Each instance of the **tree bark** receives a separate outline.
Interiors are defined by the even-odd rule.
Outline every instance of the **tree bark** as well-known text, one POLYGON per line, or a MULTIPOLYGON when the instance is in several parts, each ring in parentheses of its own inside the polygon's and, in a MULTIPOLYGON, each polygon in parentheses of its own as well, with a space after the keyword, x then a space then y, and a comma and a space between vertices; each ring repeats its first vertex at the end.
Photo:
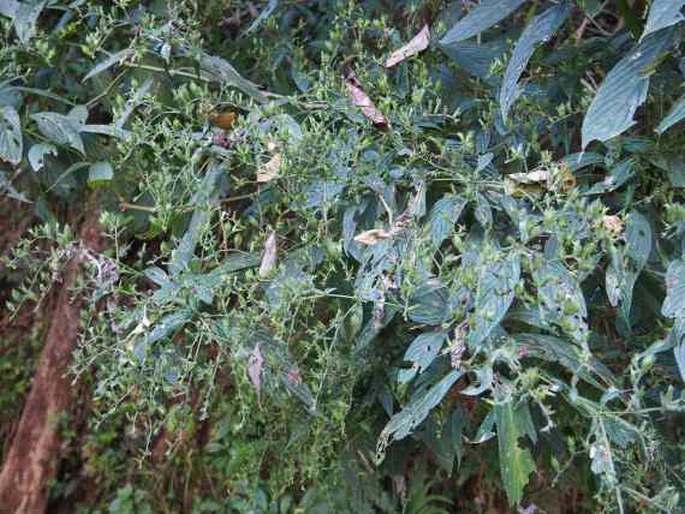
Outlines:
MULTIPOLYGON (((55 285, 50 313, 51 320, 37 369, 16 431, 8 451, 0 477, 0 514, 40 514, 46 511, 50 484, 56 477, 62 440, 60 434, 59 422, 77 399, 73 397, 73 388, 68 373, 72 354, 77 344, 83 298, 70 299, 71 290, 76 283, 82 263, 77 254, 67 265, 60 284, 55 285)), ((96 252, 101 250, 102 246, 97 210, 89 207, 79 234, 86 248, 96 252)), ((95 207, 97 199, 93 195, 88 205, 95 207)))

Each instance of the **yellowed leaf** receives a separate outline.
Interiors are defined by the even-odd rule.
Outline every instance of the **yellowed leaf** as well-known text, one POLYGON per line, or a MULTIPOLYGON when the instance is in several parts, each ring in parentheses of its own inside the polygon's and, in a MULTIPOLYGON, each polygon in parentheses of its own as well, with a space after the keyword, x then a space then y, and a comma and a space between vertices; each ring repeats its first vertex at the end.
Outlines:
POLYGON ((281 168, 282 160, 282 156, 279 152, 271 157, 272 158, 257 170, 257 183, 265 183, 275 179, 279 177, 281 168))
POLYGON ((392 53, 385 63, 385 68, 390 68, 398 64, 406 59, 419 53, 427 48, 430 42, 430 33, 428 25, 424 25, 420 32, 415 35, 408 43, 392 53))

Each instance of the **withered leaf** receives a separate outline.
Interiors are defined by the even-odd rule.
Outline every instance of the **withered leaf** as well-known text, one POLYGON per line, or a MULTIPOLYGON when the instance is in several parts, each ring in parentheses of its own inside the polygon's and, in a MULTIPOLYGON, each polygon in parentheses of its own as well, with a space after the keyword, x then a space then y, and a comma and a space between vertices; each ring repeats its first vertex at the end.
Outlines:
POLYGON ((262 380, 262 369, 264 361, 261 351, 258 344, 256 344, 249 358, 247 371, 249 379, 257 392, 259 394, 261 390, 262 380))
POLYGON ((272 269, 276 266, 277 260, 277 240, 275 231, 272 231, 268 237, 265 244, 265 248, 261 263, 259 270, 259 276, 263 278, 267 276, 272 269))
POLYGON ((257 171, 257 183, 265 183, 275 179, 280 176, 280 172, 282 160, 282 155, 279 153, 273 155, 270 160, 260 167, 257 171))
POLYGON ((385 68, 390 68, 400 63, 406 59, 419 53, 427 48, 430 42, 430 33, 428 24, 424 26, 408 43, 392 53, 385 63, 385 68))
POLYGON ((384 229, 372 229, 361 233, 354 237, 354 240, 359 243, 366 245, 373 245, 378 241, 382 239, 388 239, 393 237, 393 233, 384 229))
POLYGON ((365 117, 367 117, 375 126, 383 128, 387 127, 388 123, 387 119, 374 104, 369 96, 365 93, 359 80, 352 72, 346 76, 345 83, 349 95, 354 105, 360 108, 365 117))

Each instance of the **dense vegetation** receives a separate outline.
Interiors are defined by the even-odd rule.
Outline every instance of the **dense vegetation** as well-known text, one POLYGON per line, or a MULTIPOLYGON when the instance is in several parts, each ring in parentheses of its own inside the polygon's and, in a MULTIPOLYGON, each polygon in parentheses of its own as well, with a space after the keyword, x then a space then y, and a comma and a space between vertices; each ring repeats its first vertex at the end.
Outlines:
POLYGON ((513 0, 227 1, 0 1, 0 188, 3 193, 2 281, 7 309, 0 324, 0 432, 7 457, 21 435, 32 382, 44 340, 53 341, 63 311, 76 308, 79 330, 64 370, 74 400, 45 426, 60 438, 48 484, 48 510, 90 513, 200 513, 679 512, 685 510, 684 380, 685 376, 685 130, 685 60, 682 42, 684 1, 513 0), (66 290, 74 303, 54 300, 66 290))

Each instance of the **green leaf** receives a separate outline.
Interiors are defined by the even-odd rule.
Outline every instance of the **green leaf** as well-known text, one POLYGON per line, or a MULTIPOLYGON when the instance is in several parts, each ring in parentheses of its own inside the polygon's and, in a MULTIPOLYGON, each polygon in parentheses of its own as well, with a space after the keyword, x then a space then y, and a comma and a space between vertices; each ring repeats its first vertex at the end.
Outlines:
POLYGON ((83 142, 79 133, 81 126, 77 121, 70 117, 54 112, 42 112, 31 115, 31 118, 37 123, 39 131, 48 139, 60 145, 67 145, 77 150, 83 154, 85 153, 83 142))
POLYGON ((537 45, 547 42, 551 38, 568 16, 571 11, 573 3, 561 3, 552 7, 535 17, 528 25, 518 40, 506 70, 500 91, 500 106, 503 118, 506 120, 508 112, 516 99, 524 90, 518 85, 518 81, 534 51, 537 45))
POLYGON ((640 39, 643 39, 652 33, 667 27, 677 24, 685 19, 683 16, 682 11, 685 6, 685 0, 654 0, 650 8, 649 13, 643 34, 640 39))
POLYGON ((674 125, 685 119, 685 95, 683 95, 673 105, 667 116, 663 118, 656 130, 658 134, 662 134, 674 125))
POLYGON ((105 125, 91 124, 85 125, 85 124, 80 127, 80 132, 92 133, 110 136, 120 139, 124 139, 129 138, 130 132, 114 125, 105 125))
POLYGON ((520 278, 520 257, 516 254, 512 253, 505 257, 499 256, 496 261, 485 263, 481 266, 472 320, 469 325, 470 329, 467 338, 467 344, 474 347, 480 344, 501 321, 505 316, 515 297, 514 289, 520 278))
POLYGON ((586 303, 581 289, 577 281, 563 265, 554 261, 542 260, 534 267, 533 274, 538 290, 538 294, 541 316, 542 320, 548 324, 553 324, 558 326, 576 342, 582 346, 586 345, 588 333, 588 329, 586 321, 587 315, 586 303))
POLYGON ((436 247, 439 247, 445 239, 449 237, 453 230, 454 226, 462 212, 466 202, 461 196, 447 195, 439 199, 432 207, 427 223, 429 232, 436 247))
POLYGON ((608 74, 598 90, 584 118, 582 128, 582 146, 584 150, 592 140, 606 141, 620 134, 635 124, 633 118, 637 108, 646 100, 649 84, 649 76, 648 69, 670 46, 672 39, 672 31, 662 31, 647 37, 624 56, 608 74))
POLYGON ((26 45, 35 33, 37 21, 46 3, 46 0, 41 0, 43 1, 33 2, 19 3, 14 15, 13 21, 16 32, 19 39, 22 44, 26 45))
POLYGON ((468 42, 451 43, 440 47, 444 52, 461 67, 475 76, 485 79, 490 75, 490 71, 493 61, 503 55, 507 47, 500 41, 494 42, 487 42, 480 44, 468 42))
POLYGON ((109 55, 106 59, 98 63, 86 74, 82 80, 82 83, 114 66, 118 65, 136 52, 131 48, 127 48, 109 55))
POLYGON ((447 288, 439 281, 435 279, 428 279, 417 286, 415 291, 408 300, 409 304, 409 309, 408 316, 412 321, 434 325, 438 325, 446 321, 449 317, 451 313, 448 307, 449 294, 447 288))
POLYGON ((18 113, 12 106, 6 105, 0 111, 0 159, 15 165, 21 161, 23 148, 23 139, 21 129, 21 122, 18 113))
POLYGON ((610 261, 606 274, 606 287, 609 300, 612 306, 620 306, 623 316, 627 319, 629 318, 635 282, 647 262, 652 246, 652 233, 650 225, 646 218, 636 211, 631 211, 626 224, 625 238, 627 243, 622 255, 613 257, 610 261))
POLYGON ((678 368, 680 374, 681 380, 685 381, 685 344, 681 344, 673 348, 675 358, 678 368))
POLYGON ((48 155, 57 156, 58 152, 56 147, 49 143, 41 143, 33 145, 29 150, 28 159, 30 164, 34 171, 38 172, 44 167, 45 161, 45 156, 48 155))
POLYGON ((89 168, 88 183, 91 184, 110 181, 113 177, 114 174, 113 169, 110 163, 101 161, 91 164, 89 168))
POLYGON ((402 384, 412 379, 415 375, 423 372, 435 359, 439 353, 447 336, 446 332, 429 332, 421 334, 415 338, 404 354, 404 360, 412 363, 412 367, 407 370, 401 370, 399 376, 399 380, 402 384))
POLYGON ((199 59, 200 68, 207 74, 210 79, 223 84, 236 87, 248 95, 258 100, 265 100, 266 94, 259 90, 257 85, 246 79, 227 61, 221 58, 202 52, 199 59))
POLYGON ((511 505, 519 504, 523 496, 523 491, 529 479, 529 475, 536 469, 534 461, 528 449, 520 447, 518 441, 522 434, 520 427, 525 426, 526 421, 521 419, 522 411, 514 407, 512 399, 502 403, 497 403, 494 408, 498 442, 500 469, 504 488, 511 505))
POLYGON ((474 36, 491 27, 508 16, 527 0, 483 0, 480 4, 476 6, 465 16, 460 20, 448 31, 440 42, 440 44, 445 45, 455 42, 462 41, 474 36))
POLYGON ((403 439, 409 435, 427 417, 431 410, 437 406, 453 385, 463 373, 458 370, 453 370, 444 377, 444 378, 415 398, 398 413, 393 416, 380 434, 377 446, 377 459, 382 460, 387 446, 390 442, 403 439))
POLYGON ((680 260, 675 260, 669 264, 666 275, 666 285, 667 295, 662 306, 662 314, 667 317, 674 318, 680 318, 685 317, 685 264, 680 260))

